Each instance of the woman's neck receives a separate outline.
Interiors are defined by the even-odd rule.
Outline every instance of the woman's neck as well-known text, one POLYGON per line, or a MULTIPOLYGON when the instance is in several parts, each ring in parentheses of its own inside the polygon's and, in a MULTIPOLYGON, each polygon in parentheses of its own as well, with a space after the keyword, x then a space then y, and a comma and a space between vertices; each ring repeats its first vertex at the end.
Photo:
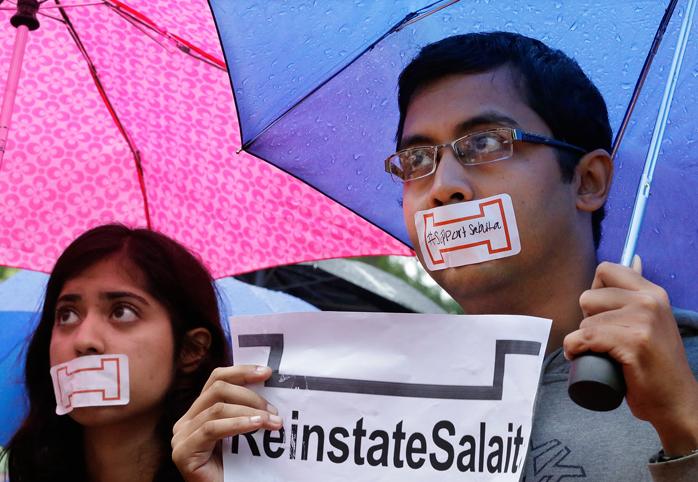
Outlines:
POLYGON ((130 419, 126 422, 112 425, 93 427, 85 427, 84 432, 85 461, 89 481, 95 482, 151 482, 161 461, 164 450, 155 432, 158 417, 148 414, 137 419, 130 419))

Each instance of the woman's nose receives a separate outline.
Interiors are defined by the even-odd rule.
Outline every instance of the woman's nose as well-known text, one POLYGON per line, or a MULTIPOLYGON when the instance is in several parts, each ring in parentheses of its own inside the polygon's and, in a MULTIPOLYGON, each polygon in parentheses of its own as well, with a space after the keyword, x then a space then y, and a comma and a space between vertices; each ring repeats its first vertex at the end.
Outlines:
POLYGON ((459 162, 450 146, 447 146, 440 149, 441 157, 434 174, 430 192, 430 206, 431 208, 459 202, 474 200, 474 190, 466 167, 459 162))
POLYGON ((74 333, 73 343, 76 356, 80 356, 100 354, 104 353, 105 349, 103 331, 101 328, 101 321, 98 314, 93 314, 89 314, 82 320, 74 333))

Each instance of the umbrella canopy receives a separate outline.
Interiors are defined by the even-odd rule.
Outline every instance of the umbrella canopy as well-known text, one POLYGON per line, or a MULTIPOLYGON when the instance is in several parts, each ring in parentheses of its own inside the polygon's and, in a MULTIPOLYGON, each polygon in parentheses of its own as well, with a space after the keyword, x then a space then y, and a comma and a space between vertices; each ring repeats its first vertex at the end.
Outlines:
MULTIPOLYGON (((41 305, 48 276, 41 272, 21 271, 0 284, 0 326, 4 327, 0 333, 0 418, 3 422, 0 426, 0 446, 5 445, 18 427, 26 414, 25 392, 23 376, 25 349, 40 314, 41 305)), ((290 295, 247 284, 231 278, 217 280, 216 286, 220 299, 222 320, 227 320, 229 316, 285 312, 300 312, 317 311, 316 307, 290 295)), ((223 324, 224 328, 228 328, 227 322, 223 324)))
MULTIPOLYGON (((270 266, 331 257, 371 254, 407 254, 410 250, 387 234, 288 174, 244 152, 238 153, 240 141, 234 102, 210 10, 205 0, 174 3, 162 0, 69 0, 65 2, 43 1, 39 10, 40 29, 30 32, 4 159, 0 165, 0 265, 49 271, 59 253, 78 234, 95 225, 116 221, 135 226, 149 226, 170 236, 200 254, 216 278, 270 266)), ((0 80, 7 78, 16 30, 10 23, 16 3, 7 1, 0 8, 0 80)))
MULTIPOLYGON (((366 2, 338 2, 329 6, 319 2, 210 1, 224 49, 235 94, 245 149, 307 182, 405 242, 409 243, 401 213, 401 187, 384 174, 382 161, 394 151, 398 112, 396 95, 398 75, 422 46, 450 35, 481 31, 506 30, 537 38, 575 58, 605 96, 612 126, 617 133, 648 52, 669 1, 647 0, 618 1, 588 0, 573 2, 521 0, 366 2)), ((689 41, 661 151, 644 228, 638 246, 648 278, 667 288, 675 304, 696 309, 698 305, 698 286, 692 281, 698 262, 698 196, 694 195, 698 181, 698 160, 692 152, 698 137, 693 120, 698 88, 698 41, 695 34, 689 41)), ((619 261, 643 165, 686 4, 681 0, 672 17, 615 159, 616 170, 599 257, 619 261)))

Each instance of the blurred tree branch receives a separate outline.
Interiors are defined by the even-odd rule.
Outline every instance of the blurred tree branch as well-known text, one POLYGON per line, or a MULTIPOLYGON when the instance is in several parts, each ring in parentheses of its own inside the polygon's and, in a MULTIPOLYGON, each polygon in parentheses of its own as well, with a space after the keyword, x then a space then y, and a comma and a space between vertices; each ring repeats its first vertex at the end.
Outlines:
POLYGON ((421 276, 429 277, 421 268, 416 277, 409 274, 406 269, 404 263, 400 262, 397 257, 391 256, 374 256, 368 257, 345 258, 347 259, 360 261, 374 266, 395 276, 403 280, 442 307, 449 313, 462 314, 463 312, 459 305, 439 287, 435 285, 426 284, 421 276))

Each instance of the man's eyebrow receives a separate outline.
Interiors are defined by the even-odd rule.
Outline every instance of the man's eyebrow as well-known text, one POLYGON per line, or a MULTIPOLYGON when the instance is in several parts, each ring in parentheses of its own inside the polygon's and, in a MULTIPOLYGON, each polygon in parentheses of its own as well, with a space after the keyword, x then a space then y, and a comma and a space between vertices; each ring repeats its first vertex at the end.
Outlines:
POLYGON ((433 146, 436 142, 430 137, 425 135, 417 134, 408 137, 402 140, 398 145, 398 150, 401 150, 407 147, 414 146, 414 147, 421 146, 433 146))
POLYGON ((456 128, 456 132, 460 134, 469 132, 477 129, 478 127, 486 125, 495 125, 518 128, 520 127, 516 121, 510 117, 495 111, 488 111, 460 123, 456 128))
MULTIPOLYGON (((518 128, 520 127, 516 121, 510 117, 496 111, 487 111, 476 116, 466 120, 457 125, 455 129, 457 135, 461 135, 471 131, 477 130, 478 127, 488 125, 494 125, 518 128)), ((398 150, 411 146, 432 146, 436 144, 435 140, 427 135, 420 134, 416 134, 407 137, 398 144, 398 150)))

